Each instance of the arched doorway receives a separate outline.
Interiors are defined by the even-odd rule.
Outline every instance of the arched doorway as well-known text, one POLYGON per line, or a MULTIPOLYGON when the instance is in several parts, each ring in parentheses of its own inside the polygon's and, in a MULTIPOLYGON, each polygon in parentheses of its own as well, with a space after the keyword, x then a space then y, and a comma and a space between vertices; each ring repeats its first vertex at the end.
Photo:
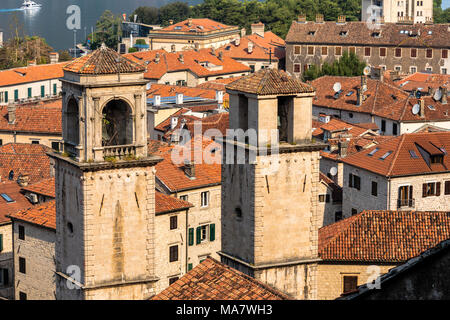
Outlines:
POLYGON ((133 132, 132 109, 124 100, 115 99, 107 103, 103 109, 102 116, 102 146, 106 146, 129 145, 133 143, 133 132))
POLYGON ((79 110, 77 101, 73 98, 71 98, 68 103, 67 108, 67 140, 75 145, 79 145, 79 110))

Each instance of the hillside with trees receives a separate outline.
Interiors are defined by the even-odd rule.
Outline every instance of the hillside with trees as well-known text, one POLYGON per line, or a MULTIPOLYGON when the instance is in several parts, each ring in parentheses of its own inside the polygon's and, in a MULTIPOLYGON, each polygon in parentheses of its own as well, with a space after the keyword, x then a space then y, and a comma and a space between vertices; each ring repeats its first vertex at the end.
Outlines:
POLYGON ((50 62, 49 53, 53 51, 53 48, 46 43, 45 39, 35 36, 29 37, 28 35, 23 37, 15 37, 8 40, 0 50, 0 70, 12 68, 27 66, 29 61, 35 60, 37 64, 45 64, 50 62))

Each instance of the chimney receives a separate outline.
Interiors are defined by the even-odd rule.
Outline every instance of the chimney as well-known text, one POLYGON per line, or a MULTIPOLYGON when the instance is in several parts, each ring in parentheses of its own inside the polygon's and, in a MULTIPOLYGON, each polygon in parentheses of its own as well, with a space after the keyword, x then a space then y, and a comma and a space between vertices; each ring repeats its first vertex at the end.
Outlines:
POLYGON ((339 141, 338 145, 339 149, 339 154, 341 158, 345 158, 347 155, 348 151, 349 141, 346 139, 342 141, 339 141))
POLYGON ((339 15, 338 18, 338 23, 341 23, 342 24, 346 22, 346 16, 344 15, 339 15))
POLYGON ((160 106, 161 104, 161 96, 159 95, 154 95, 154 104, 152 105, 156 106, 160 106))
POLYGON ((172 44, 171 47, 171 51, 172 53, 176 52, 176 48, 175 44, 172 44))
POLYGON ((298 16, 298 22, 301 23, 306 23, 306 15, 302 14, 298 16))
POLYGON ((246 30, 247 29, 243 28, 241 30, 241 38, 242 38, 246 36, 246 30))
POLYGON ((432 97, 435 93, 435 88, 434 88, 430 86, 429 88, 428 86, 428 95, 432 97))
POLYGON ((421 118, 423 118, 426 116, 424 115, 425 109, 425 102, 423 98, 422 97, 419 101, 420 109, 419 114, 421 118))
POLYGON ((248 42, 248 52, 250 55, 253 51, 253 46, 254 46, 252 42, 248 42))
POLYGON ((177 127, 178 121, 178 117, 171 117, 171 130, 175 129, 176 125, 177 127))
POLYGON ((36 66, 36 60, 30 60, 32 61, 28 61, 28 66, 36 66))
POLYGON ((191 178, 195 177, 195 167, 194 162, 191 162, 186 160, 184 164, 184 171, 187 176, 191 178))
POLYGON ((447 87, 442 87, 441 90, 442 94, 441 103, 444 105, 448 104, 447 103, 447 94, 448 90, 447 87))
POLYGON ((189 18, 188 21, 188 26, 191 27, 192 25, 192 20, 193 22, 192 18, 189 18))
POLYGON ((179 55, 179 61, 182 63, 184 63, 184 56, 181 52, 179 55))
POLYGON ((239 46, 240 44, 240 38, 236 38, 234 41, 235 46, 239 46))
POLYGON ((171 25, 173 25, 173 21, 174 22, 171 18, 169 21, 170 26, 171 25))
POLYGON ((371 75, 370 73, 371 79, 378 80, 382 82, 384 81, 384 72, 382 68, 380 67, 371 67, 371 75))
POLYGON ((160 54, 158 53, 156 53, 155 59, 155 63, 159 63, 160 61, 160 54))
POLYGON ((55 64, 59 62, 59 53, 57 52, 51 52, 50 54, 49 52, 50 60, 50 64, 55 64))
POLYGON ((323 23, 324 21, 324 15, 322 14, 317 14, 316 17, 316 23, 323 23))
POLYGON ((262 22, 259 22, 259 23, 251 25, 251 35, 256 34, 264 38, 265 26, 262 22))
POLYGON ((218 59, 222 61, 223 61, 223 51, 220 51, 218 55, 218 59))
POLYGON ((357 88, 357 106, 361 106, 364 100, 363 95, 361 88, 357 88))
POLYGON ((367 90, 367 76, 363 75, 362 77, 361 75, 361 86, 362 92, 368 91, 367 90))
POLYGON ((177 105, 183 104, 184 101, 184 97, 182 93, 177 93, 176 96, 176 104, 179 104, 177 105))
POLYGON ((218 104, 223 104, 223 100, 224 92, 222 91, 216 91, 216 100, 218 104))
POLYGON ((8 124, 15 124, 16 118, 16 105, 14 104, 9 104, 7 108, 8 114, 8 124))
POLYGON ((198 52, 200 48, 199 43, 195 43, 194 48, 194 50, 198 52))
POLYGON ((211 47, 211 54, 214 56, 216 56, 216 53, 214 47, 211 47))
POLYGON ((18 183, 20 187, 24 187, 28 186, 29 182, 29 174, 27 173, 22 173, 18 178, 17 183, 18 183))

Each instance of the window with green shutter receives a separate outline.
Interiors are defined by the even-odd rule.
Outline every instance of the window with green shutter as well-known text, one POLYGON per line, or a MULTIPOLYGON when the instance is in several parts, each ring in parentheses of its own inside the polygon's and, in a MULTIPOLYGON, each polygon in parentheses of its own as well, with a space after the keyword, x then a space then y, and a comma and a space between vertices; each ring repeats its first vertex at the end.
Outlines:
POLYGON ((3 234, 0 234, 0 252, 3 251, 3 234))
POLYGON ((196 243, 197 245, 201 243, 201 227, 197 227, 196 230, 196 243))
POLYGON ((210 240, 211 242, 215 240, 215 224, 210 224, 210 240))
POLYGON ((191 246, 194 244, 194 228, 189 228, 188 237, 188 245, 191 246))
POLYGON ((9 91, 5 91, 4 96, 5 98, 5 102, 8 102, 9 101, 8 92, 9 91))
POLYGON ((18 101, 19 100, 19 96, 18 89, 17 89, 15 90, 14 91, 14 101, 18 101))
POLYGON ((53 95, 57 95, 57 84, 53 84, 53 95))
POLYGON ((28 98, 31 98, 32 96, 32 88, 30 88, 32 87, 28 88, 28 98))
POLYGON ((45 86, 41 86, 41 97, 44 97, 45 95, 45 86))
POLYGON ((188 271, 192 270, 193 269, 193 265, 194 264, 190 263, 188 265, 188 271))

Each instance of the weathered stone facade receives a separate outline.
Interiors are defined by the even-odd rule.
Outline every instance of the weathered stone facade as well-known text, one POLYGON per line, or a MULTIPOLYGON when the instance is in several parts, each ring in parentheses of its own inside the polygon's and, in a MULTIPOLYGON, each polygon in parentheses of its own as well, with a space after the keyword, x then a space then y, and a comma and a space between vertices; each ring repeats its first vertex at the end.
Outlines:
POLYGON ((12 224, 11 222, 2 224, 0 226, 0 235, 2 235, 2 250, 0 250, 0 271, 3 275, 0 275, 2 281, 0 283, 0 297, 8 299, 13 299, 14 295, 13 290, 13 243, 12 228, 12 224), (8 275, 8 279, 5 279, 6 272, 8 275), (4 270, 8 270, 5 272, 4 270))
POLYGON ((15 299, 19 300, 22 293, 26 294, 27 300, 54 300, 56 291, 55 256, 55 230, 29 223, 15 220, 13 225, 14 231, 14 254, 15 284, 14 289, 15 295, 15 299), (25 259, 25 273, 21 272, 19 266, 19 258, 25 259), (19 239, 19 226, 23 227, 25 231, 25 240, 19 239))

